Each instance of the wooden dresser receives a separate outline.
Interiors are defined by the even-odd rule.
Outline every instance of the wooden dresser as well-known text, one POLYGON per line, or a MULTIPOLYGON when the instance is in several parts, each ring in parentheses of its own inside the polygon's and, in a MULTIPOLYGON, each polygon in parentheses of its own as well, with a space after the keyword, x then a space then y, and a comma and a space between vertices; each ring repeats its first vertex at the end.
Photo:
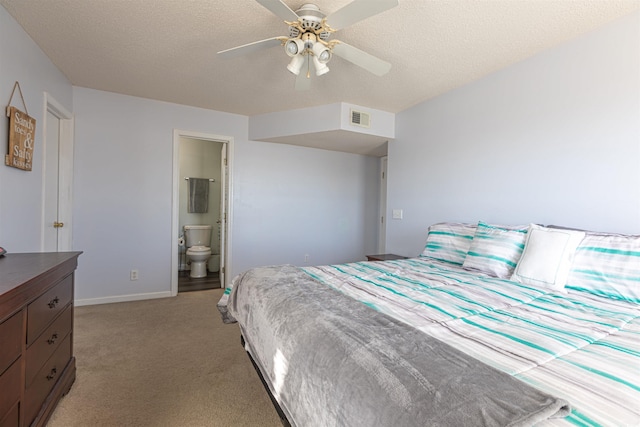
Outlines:
POLYGON ((33 426, 44 426, 58 402, 69 390, 75 379, 75 359, 73 355, 73 313, 74 273, 80 252, 60 252, 56 253, 38 253, 8 254, 0 258, 0 427, 33 426))

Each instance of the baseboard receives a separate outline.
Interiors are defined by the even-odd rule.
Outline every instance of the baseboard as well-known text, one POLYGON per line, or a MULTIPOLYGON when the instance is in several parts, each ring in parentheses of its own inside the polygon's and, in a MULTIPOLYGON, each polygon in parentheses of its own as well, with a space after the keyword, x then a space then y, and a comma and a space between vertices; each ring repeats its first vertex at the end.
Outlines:
POLYGON ((80 306, 104 304, 111 303, 126 302, 142 300, 162 298, 171 297, 172 295, 170 291, 166 291, 162 292, 157 292, 141 294, 132 294, 116 296, 105 297, 84 299, 78 299, 74 300, 74 304, 76 307, 80 306))

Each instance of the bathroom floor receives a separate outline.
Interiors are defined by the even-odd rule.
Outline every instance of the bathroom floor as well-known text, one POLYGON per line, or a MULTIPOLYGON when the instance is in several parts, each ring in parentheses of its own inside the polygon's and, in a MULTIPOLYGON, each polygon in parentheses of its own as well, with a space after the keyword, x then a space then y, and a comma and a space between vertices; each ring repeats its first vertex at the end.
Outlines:
POLYGON ((209 272, 207 277, 199 278, 193 278, 189 277, 189 271, 180 271, 178 275, 178 292, 183 292, 204 290, 209 289, 220 288, 220 281, 218 272, 213 273, 209 272))

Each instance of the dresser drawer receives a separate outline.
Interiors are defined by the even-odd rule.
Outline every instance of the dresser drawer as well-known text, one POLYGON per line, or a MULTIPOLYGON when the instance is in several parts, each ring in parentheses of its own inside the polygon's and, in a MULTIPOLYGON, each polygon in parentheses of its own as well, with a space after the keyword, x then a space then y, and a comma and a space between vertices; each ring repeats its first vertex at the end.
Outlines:
POLYGON ((14 405, 4 417, 3 419, 0 414, 0 427, 19 427, 19 402, 16 402, 14 405))
POLYGON ((27 312, 27 346, 36 340, 44 328, 46 328, 53 318, 63 310, 72 299, 73 289, 73 274, 64 279, 29 305, 27 312))
POLYGON ((63 341, 70 332, 72 325, 72 305, 68 305, 61 315, 50 325, 26 351, 26 385, 28 388, 35 376, 42 366, 49 358, 63 341))
POLYGON ((0 377, 0 419, 2 419, 9 413, 11 409, 18 401, 20 397, 21 387, 21 360, 17 359, 0 377))
POLYGON ((22 331, 22 310, 0 324, 0 375, 20 356, 23 332, 22 331))
POLYGON ((33 382, 27 386, 25 393, 24 412, 24 419, 27 425, 30 424, 40 409, 45 399, 60 377, 71 358, 71 336, 69 333, 53 354, 35 375, 33 382))

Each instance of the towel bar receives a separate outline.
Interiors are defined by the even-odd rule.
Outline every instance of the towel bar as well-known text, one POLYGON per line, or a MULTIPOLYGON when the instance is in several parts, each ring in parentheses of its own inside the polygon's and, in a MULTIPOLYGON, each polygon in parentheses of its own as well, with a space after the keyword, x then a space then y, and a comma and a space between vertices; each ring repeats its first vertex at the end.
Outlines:
MULTIPOLYGON (((215 182, 215 179, 211 178, 209 178, 210 183, 211 182, 215 182)), ((188 177, 183 178, 186 180, 187 180, 191 179, 188 177)))

